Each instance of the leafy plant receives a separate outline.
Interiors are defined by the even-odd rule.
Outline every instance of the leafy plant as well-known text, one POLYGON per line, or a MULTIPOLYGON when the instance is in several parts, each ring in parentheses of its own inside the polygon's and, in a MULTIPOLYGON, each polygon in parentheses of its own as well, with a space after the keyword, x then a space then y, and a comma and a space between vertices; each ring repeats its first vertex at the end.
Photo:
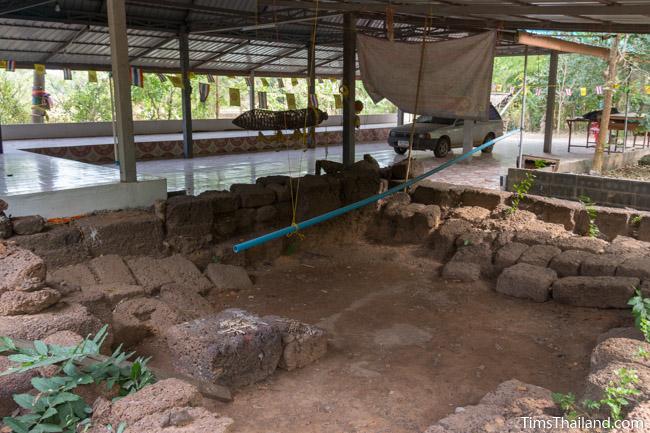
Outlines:
POLYGON ((600 235, 600 231, 598 227, 595 222, 597 217, 597 212, 595 208, 595 204, 590 197, 584 195, 579 196, 579 200, 583 205, 587 213, 588 219, 588 236, 596 238, 600 235))
POLYGON ((593 417, 593 411, 597 411, 604 406, 608 407, 612 419, 617 420, 623 419, 623 409, 630 404, 630 400, 641 393, 635 386, 639 381, 636 371, 624 368, 621 368, 615 372, 618 379, 615 381, 610 381, 603 394, 603 398, 597 401, 591 400, 585 400, 578 404, 575 395, 571 393, 566 394, 556 393, 552 393, 552 399, 560 408, 568 419, 573 420, 580 416, 584 416, 593 417))
POLYGON ((514 214, 518 209, 520 202, 527 194, 532 187, 534 182, 535 176, 531 173, 527 172, 524 179, 519 182, 514 184, 513 187, 515 191, 515 194, 512 199, 512 203, 509 209, 509 214, 514 214))
POLYGON ((632 308, 632 315, 634 316, 636 328, 642 332, 647 342, 650 342, 650 298, 644 298, 640 290, 636 288, 635 295, 627 302, 632 308))
POLYGON ((635 215, 631 220, 631 222, 634 226, 638 226, 641 222, 642 218, 640 215, 635 215))
POLYGON ((543 160, 539 160, 539 159, 534 161, 534 165, 536 169, 542 169, 548 166, 547 162, 543 160))
MULTIPOLYGON (((50 377, 35 377, 30 381, 37 393, 19 394, 13 396, 14 401, 29 413, 15 417, 5 417, 2 422, 10 427, 14 433, 40 433, 51 432, 74 433, 79 424, 88 424, 92 410, 74 390, 80 385, 101 384, 110 390, 115 389, 120 397, 133 393, 154 382, 156 378, 147 367, 149 359, 138 358, 132 363, 127 362, 134 354, 122 352, 120 347, 109 357, 99 359, 101 346, 105 340, 108 328, 104 326, 93 338, 87 338, 76 347, 64 347, 46 344, 38 340, 33 342, 33 348, 18 346, 10 339, 6 337, 0 338, 0 353, 13 352, 8 358, 19 365, 0 374, 0 376, 16 373, 21 373, 44 367, 57 366, 56 372, 50 377)), ((117 433, 125 429, 118 426, 117 433)))

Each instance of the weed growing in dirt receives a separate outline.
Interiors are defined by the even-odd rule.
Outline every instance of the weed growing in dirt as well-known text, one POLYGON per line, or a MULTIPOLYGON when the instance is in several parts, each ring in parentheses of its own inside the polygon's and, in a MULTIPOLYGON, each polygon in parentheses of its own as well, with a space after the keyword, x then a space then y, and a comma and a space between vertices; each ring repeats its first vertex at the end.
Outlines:
POLYGON ((585 400, 580 403, 578 403, 573 393, 564 394, 560 393, 552 393, 552 400, 558 405, 563 412, 566 418, 572 420, 580 417, 597 418, 595 412, 604 407, 609 409, 610 417, 615 420, 619 420, 623 419, 623 409, 630 404, 630 400, 641 393, 635 386, 639 381, 636 371, 624 368, 615 371, 617 381, 610 381, 604 391, 603 398, 597 401, 591 400, 585 400))
POLYGON ((635 321, 635 325, 643 334, 646 341, 650 343, 650 298, 644 298, 640 290, 636 288, 635 296, 628 301, 628 305, 632 306, 632 311, 635 321))
POLYGON ((3 423, 11 428, 14 433, 38 433, 51 432, 76 433, 78 425, 88 425, 92 410, 74 390, 77 386, 95 384, 105 386, 107 390, 112 390, 122 397, 139 390, 155 381, 153 374, 147 367, 148 359, 138 358, 132 363, 127 362, 134 354, 121 351, 121 346, 109 357, 102 357, 99 351, 107 336, 107 326, 105 326, 93 337, 88 337, 76 347, 65 347, 50 345, 38 340, 33 342, 33 347, 18 345, 10 338, 0 336, 0 353, 11 353, 8 358, 19 365, 1 373, 0 376, 16 373, 22 373, 37 369, 48 368, 48 377, 36 377, 31 380, 35 393, 15 394, 12 398, 20 407, 30 412, 20 416, 3 418, 3 423), (53 376, 49 370, 54 369, 53 376))
POLYGON ((514 214, 518 209, 520 202, 527 194, 532 187, 534 183, 535 176, 531 173, 526 173, 525 178, 520 182, 513 185, 515 193, 512 199, 512 203, 509 209, 509 214, 514 214))
POLYGON ((600 231, 598 227, 595 222, 597 216, 597 212, 595 208, 595 204, 590 197, 584 195, 579 196, 579 200, 584 206, 588 216, 589 223, 588 232, 588 236, 596 238, 600 235, 600 231))
POLYGON ((641 223, 642 217, 639 215, 635 215, 631 220, 632 225, 637 226, 641 223))
POLYGON ((535 168, 537 169, 541 169, 545 168, 548 165, 546 161, 542 160, 535 160, 534 163, 535 168))

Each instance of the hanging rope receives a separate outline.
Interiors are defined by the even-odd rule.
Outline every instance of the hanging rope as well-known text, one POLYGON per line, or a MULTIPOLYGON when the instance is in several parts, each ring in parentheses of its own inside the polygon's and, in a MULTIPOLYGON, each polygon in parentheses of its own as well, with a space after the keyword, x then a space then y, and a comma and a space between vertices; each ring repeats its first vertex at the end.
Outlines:
MULTIPOLYGON (((295 235, 301 240, 305 237, 299 231, 299 227, 297 221, 297 210, 300 188, 300 175, 296 181, 295 191, 294 192, 293 176, 290 176, 289 182, 290 188, 292 208, 292 218, 291 225, 296 230, 289 234, 288 237, 295 235)), ((316 0, 315 7, 314 22, 312 28, 310 45, 309 47, 310 53, 309 57, 315 62, 315 51, 318 22, 319 8, 319 0, 316 0)), ((305 120, 302 141, 303 152, 301 152, 298 165, 299 171, 302 166, 303 157, 307 144, 307 128, 308 124, 307 119, 308 116, 305 116, 305 120)), ((315 77, 315 68, 308 67, 308 76, 308 109, 317 110, 309 93, 309 84, 315 77)), ((289 171, 291 175, 291 167, 289 162, 289 171)), ((289 158, 290 162, 290 155, 288 152, 289 158)))
POLYGON ((418 110, 421 84, 425 50, 427 37, 430 29, 430 22, 429 17, 425 17, 422 39, 417 80, 415 102, 411 131, 409 137, 409 146, 406 176, 407 181, 409 178, 411 167, 414 137, 416 128, 416 119, 418 110))

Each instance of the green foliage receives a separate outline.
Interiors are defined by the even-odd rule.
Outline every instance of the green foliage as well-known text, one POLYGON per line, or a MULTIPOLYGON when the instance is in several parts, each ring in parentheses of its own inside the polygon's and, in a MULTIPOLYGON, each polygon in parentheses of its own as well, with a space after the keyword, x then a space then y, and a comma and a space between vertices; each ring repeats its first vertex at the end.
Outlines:
POLYGON ((548 166, 547 162, 543 160, 538 159, 534 161, 534 165, 536 169, 540 169, 544 168, 548 166))
POLYGON ((635 387, 639 380, 636 371, 624 368, 615 371, 617 381, 610 381, 604 391, 603 398, 597 401, 587 400, 577 403, 575 395, 571 393, 566 394, 556 393, 552 393, 552 399, 560 408, 569 420, 575 419, 579 416, 595 417, 593 412, 605 406, 609 409, 610 417, 615 420, 619 420, 623 419, 623 409, 630 404, 630 400, 642 393, 635 387))
POLYGON ((647 342, 650 342, 650 298, 645 298, 639 289, 636 289, 635 296, 628 301, 628 305, 632 306, 632 311, 635 321, 635 325, 643 334, 647 342))
POLYGON ((590 197, 584 195, 579 196, 579 201, 582 203, 586 210, 589 222, 588 223, 588 236, 596 238, 600 236, 600 231, 598 227, 595 222, 597 217, 597 212, 595 208, 595 204, 590 197))
POLYGON ((514 191, 515 189, 515 194, 512 199, 512 203, 509 209, 509 214, 514 214, 518 209, 520 202, 527 194, 532 187, 534 183, 535 176, 531 173, 527 172, 524 179, 520 182, 513 185, 514 191))
MULTIPOLYGON (((0 337, 0 353, 13 352, 8 358, 19 365, 0 374, 0 376, 16 373, 21 373, 44 367, 56 366, 56 372, 51 377, 35 377, 30 381, 36 393, 14 395, 12 399, 28 413, 15 417, 5 417, 2 421, 16 433, 39 433, 52 432, 75 433, 79 424, 88 424, 92 410, 74 390, 79 386, 93 384, 102 385, 111 390, 116 387, 120 397, 133 393, 154 382, 155 378, 147 366, 148 359, 138 358, 131 364, 126 363, 134 353, 125 353, 119 348, 109 357, 100 361, 95 360, 107 335, 107 326, 104 326, 94 337, 86 339, 76 347, 64 347, 46 344, 38 340, 33 342, 33 348, 17 347, 12 340, 6 337, 0 337)), ((116 432, 123 432, 126 426, 119 425, 116 432)))

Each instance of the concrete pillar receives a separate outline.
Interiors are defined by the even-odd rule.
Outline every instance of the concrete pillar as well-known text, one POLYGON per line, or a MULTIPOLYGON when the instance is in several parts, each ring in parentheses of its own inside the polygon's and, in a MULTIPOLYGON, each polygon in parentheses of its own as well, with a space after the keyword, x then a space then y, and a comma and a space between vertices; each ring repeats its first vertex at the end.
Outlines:
MULTIPOLYGON (((310 43, 307 45, 308 61, 308 69, 307 73, 308 77, 308 105, 311 100, 311 95, 316 95, 316 78, 315 76, 316 72, 315 49, 315 45, 313 48, 310 43)), ((308 147, 316 147, 316 126, 309 127, 308 136, 308 147)))
POLYGON ((179 47, 180 61, 181 77, 183 84, 181 99, 182 101, 182 121, 183 143, 184 158, 193 158, 192 116, 191 107, 191 94, 192 90, 189 75, 190 62, 189 57, 189 41, 187 33, 184 32, 179 35, 179 47))
POLYGON ((351 166, 355 160, 355 109, 354 105, 355 99, 356 57, 356 15, 352 13, 344 13, 343 58, 343 76, 342 85, 344 90, 343 95, 343 162, 345 166, 351 166))
POLYGON ((400 126, 404 124, 404 112, 400 109, 398 109, 397 112, 397 125, 400 126))
POLYGON ((251 71, 250 73, 249 100, 249 106, 251 110, 255 109, 255 75, 254 71, 251 71))
POLYGON ((550 57, 549 66, 547 94, 544 139, 543 151, 546 153, 552 153, 552 143, 554 126, 554 113, 556 96, 557 82, 558 58, 558 52, 551 52, 550 57))
POLYGON ((43 103, 43 93, 45 90, 45 74, 38 74, 35 69, 33 72, 32 105, 31 123, 36 124, 40 124, 44 123, 45 115, 44 117, 45 112, 42 107, 43 103))
POLYGON ((130 74, 125 5, 125 0, 107 0, 107 14, 109 27, 112 71, 115 87, 116 120, 118 157, 120 169, 120 177, 122 182, 136 182, 137 178, 133 129, 130 74))
POLYGON ((463 128, 463 145, 462 149, 464 154, 469 153, 473 148, 473 138, 474 120, 464 119, 463 128))

